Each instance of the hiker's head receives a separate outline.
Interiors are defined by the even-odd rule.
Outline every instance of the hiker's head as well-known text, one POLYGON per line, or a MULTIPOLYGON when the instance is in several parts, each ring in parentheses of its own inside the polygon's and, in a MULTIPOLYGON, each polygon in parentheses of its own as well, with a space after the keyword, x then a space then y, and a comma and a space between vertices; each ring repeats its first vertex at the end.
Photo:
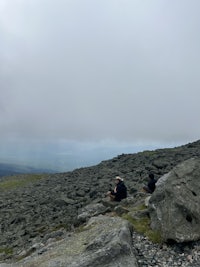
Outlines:
POLYGON ((124 180, 122 179, 124 178, 119 177, 121 176, 116 176, 115 178, 115 182, 118 183, 124 180))
POLYGON ((149 177, 150 179, 154 179, 154 174, 153 173, 149 173, 149 177))

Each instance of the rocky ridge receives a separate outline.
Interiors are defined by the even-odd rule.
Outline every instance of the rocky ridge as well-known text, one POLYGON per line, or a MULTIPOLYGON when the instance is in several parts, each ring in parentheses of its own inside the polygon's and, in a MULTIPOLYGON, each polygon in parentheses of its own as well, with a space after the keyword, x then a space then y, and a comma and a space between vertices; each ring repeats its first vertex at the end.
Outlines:
MULTIPOLYGON (((171 170, 177 164, 187 159, 200 156, 200 141, 198 141, 187 145, 171 149, 163 149, 152 151, 146 151, 134 154, 124 154, 103 162, 93 167, 76 169, 72 172, 43 176, 36 180, 27 182, 22 186, 11 186, 7 188, 0 186, 0 202, 1 212, 0 216, 1 222, 0 257, 1 261, 12 261, 25 256, 33 252, 35 244, 44 243, 48 243, 50 239, 56 240, 61 238, 65 235, 66 231, 70 231, 82 223, 85 219, 78 217, 79 210, 91 203, 99 203, 104 196, 105 192, 110 188, 114 176, 119 175, 123 177, 129 190, 128 191, 129 196, 136 196, 143 183, 146 183, 146 178, 149 171, 153 171, 157 178, 171 170)), ((12 185, 12 178, 4 178, 1 183, 10 181, 12 185)), ((21 177, 17 178, 20 182, 21 177)))

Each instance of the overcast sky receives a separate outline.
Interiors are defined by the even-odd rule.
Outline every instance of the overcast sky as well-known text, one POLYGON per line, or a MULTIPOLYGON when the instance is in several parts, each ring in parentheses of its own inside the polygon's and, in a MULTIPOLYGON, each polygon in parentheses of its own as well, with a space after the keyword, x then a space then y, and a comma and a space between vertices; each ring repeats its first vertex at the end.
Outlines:
POLYGON ((200 97, 200 18, 199 14, 200 4, 199 0, 96 0, 0 0, 0 138, 5 150, 5 144, 13 145, 22 142, 41 145, 48 142, 52 144, 72 144, 92 145, 92 149, 100 146, 112 148, 118 146, 122 149, 129 146, 156 144, 182 144, 200 139, 200 126, 199 121, 200 107, 199 103, 200 97))

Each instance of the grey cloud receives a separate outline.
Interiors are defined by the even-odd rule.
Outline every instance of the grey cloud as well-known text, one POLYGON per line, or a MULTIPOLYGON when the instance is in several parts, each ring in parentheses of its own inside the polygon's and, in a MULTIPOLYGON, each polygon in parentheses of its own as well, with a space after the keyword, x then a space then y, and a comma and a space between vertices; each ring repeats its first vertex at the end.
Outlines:
POLYGON ((200 127, 197 122, 200 109, 198 102, 199 96, 199 50, 200 40, 198 35, 200 22, 198 11, 200 6, 199 1, 138 1, 52 1, 42 0, 13 2, 8 0, 1 7, 1 20, 0 39, 3 44, 3 49, 0 53, 0 58, 2 62, 0 77, 1 105, 5 110, 0 121, 2 132, 1 137, 10 136, 37 138, 47 138, 79 140, 91 140, 114 139, 122 141, 147 140, 163 141, 186 141, 196 139, 200 136, 200 127))

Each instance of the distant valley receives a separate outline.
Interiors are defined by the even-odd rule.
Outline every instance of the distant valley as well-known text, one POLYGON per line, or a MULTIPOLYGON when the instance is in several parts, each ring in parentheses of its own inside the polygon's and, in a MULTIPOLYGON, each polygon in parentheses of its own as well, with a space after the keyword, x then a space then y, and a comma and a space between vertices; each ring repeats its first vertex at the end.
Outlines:
POLYGON ((4 163, 0 163, 0 177, 13 175, 20 174, 38 173, 52 173, 53 171, 48 169, 44 169, 36 168, 28 166, 19 165, 15 164, 4 163))

